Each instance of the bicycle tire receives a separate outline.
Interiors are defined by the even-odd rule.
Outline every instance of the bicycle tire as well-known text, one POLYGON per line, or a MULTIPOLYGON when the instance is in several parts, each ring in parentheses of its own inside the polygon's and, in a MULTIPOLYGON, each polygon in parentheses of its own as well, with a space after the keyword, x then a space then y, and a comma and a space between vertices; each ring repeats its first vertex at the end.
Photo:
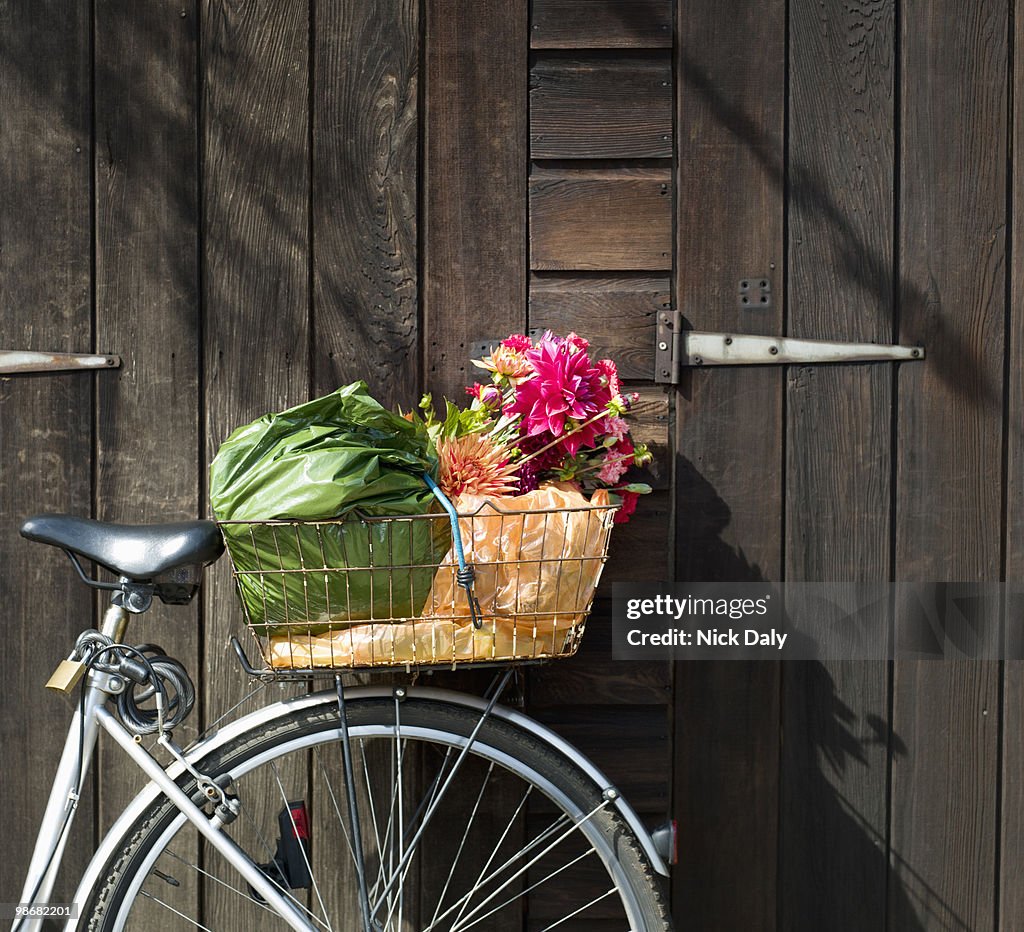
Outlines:
MULTIPOLYGON (((564 844, 586 842, 592 848, 528 890, 533 894, 544 883, 560 875, 559 890, 565 890, 568 869, 595 853, 618 898, 609 898, 609 893, 580 910, 574 902, 551 918, 551 927, 572 928, 571 918, 584 929, 589 919, 587 910, 598 910, 606 929, 619 927, 604 914, 614 907, 620 910, 626 927, 640 932, 670 932, 672 925, 660 878, 651 867, 630 828, 598 788, 574 763, 518 726, 492 717, 482 724, 469 756, 478 772, 486 770, 476 809, 468 821, 463 838, 464 845, 496 767, 506 782, 518 781, 527 787, 523 802, 536 789, 541 808, 554 806, 557 822, 572 829, 564 844)), ((162 894, 168 894, 159 878, 171 875, 152 872, 161 857, 171 857, 170 846, 181 838, 183 816, 162 796, 138 819, 99 876, 105 877, 94 889, 83 911, 82 927, 94 932, 120 932, 125 929, 154 927, 152 916, 132 922, 141 901, 155 897, 142 888, 157 883, 162 894)), ((205 774, 231 774, 237 784, 253 786, 256 773, 265 781, 270 767, 274 770, 281 798, 268 800, 264 812, 253 812, 249 817, 264 827, 287 794, 281 780, 279 763, 292 755, 307 755, 307 761, 336 753, 339 742, 338 706, 327 699, 322 703, 296 710, 293 714, 244 733, 197 763, 197 768, 205 774)), ((347 717, 354 744, 365 763, 381 738, 391 746, 400 769, 411 743, 420 760, 435 759, 445 747, 445 761, 456 756, 480 721, 478 712, 440 700, 409 697, 400 704, 396 726, 396 704, 385 698, 360 698, 347 703, 347 717)), ((434 896, 425 892, 423 874, 417 876, 416 904, 428 904, 416 927, 442 930, 462 921, 458 928, 490 929, 492 923, 480 924, 491 914, 478 912, 489 907, 490 899, 475 905, 473 897, 492 896, 486 884, 499 882, 489 878, 478 893, 454 891, 455 905, 449 908, 446 899, 454 872, 466 868, 458 863, 464 848, 460 846, 427 926, 422 924, 434 896)), ((384 852, 389 837, 396 840, 400 832, 390 834, 396 811, 401 824, 405 804, 400 793, 392 792, 387 833, 374 809, 372 820, 377 843, 376 864, 381 877, 385 877, 384 852)), ((297 892, 296 897, 306 896, 310 915, 323 907, 324 928, 362 929, 357 917, 325 907, 318 886, 315 894, 297 892), (340 925, 333 925, 332 915, 337 917, 340 925)), ((506 901, 500 916, 515 925, 520 914, 526 923, 525 896, 506 901)), ((245 900, 245 893, 234 886, 240 906, 252 910, 254 902, 245 900)), ((204 929, 208 914, 188 917, 190 922, 204 929)), ((255 801, 240 790, 241 806, 255 809, 255 801)), ((189 793, 195 792, 195 780, 182 778, 181 785, 189 793)), ((391 898, 405 896, 405 874, 391 898)), ((371 776, 367 770, 364 802, 371 799, 371 776)), ((343 811, 331 792, 338 818, 344 833, 343 811)), ((508 826, 493 850, 497 856, 508 833, 508 826)), ((535 927, 541 928, 547 920, 531 915, 535 927)), ((312 845, 319 856, 320 836, 314 836, 312 845)), ((518 889, 534 881, 527 872, 518 889)), ((452 798, 455 804, 465 803, 466 796, 452 798)), ((200 874, 205 872, 200 864, 192 865, 200 874)), ((186 822, 183 827, 194 834, 194 829, 186 822)), ((269 928, 264 923, 248 927, 269 928)), ((205 909, 212 909, 207 895, 205 909)), ((161 921, 160 929, 172 927, 161 921)))

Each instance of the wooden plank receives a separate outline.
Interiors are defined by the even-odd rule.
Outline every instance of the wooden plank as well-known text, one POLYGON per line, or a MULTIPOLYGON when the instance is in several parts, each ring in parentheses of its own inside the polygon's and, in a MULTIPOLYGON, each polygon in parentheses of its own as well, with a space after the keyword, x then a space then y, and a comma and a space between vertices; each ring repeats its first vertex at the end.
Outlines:
POLYGON ((653 378, 657 312, 671 306, 670 282, 667 277, 641 276, 590 277, 535 275, 530 280, 529 307, 530 327, 564 333, 575 330, 587 336, 596 355, 615 359, 621 377, 626 379, 649 380, 653 378))
POLYGON ((632 402, 629 414, 630 432, 635 441, 647 445, 653 458, 645 467, 632 469, 626 476, 630 481, 645 482, 657 491, 671 488, 671 447, 670 436, 672 415, 668 390, 660 386, 648 386, 629 384, 624 390, 636 397, 632 402))
MULTIPOLYGON (((558 928, 567 932, 615 932, 621 928, 622 924, 621 919, 570 919, 560 924, 558 928)), ((551 920, 546 918, 538 919, 528 918, 526 928, 530 932, 542 932, 550 926, 551 920)))
MULTIPOLYGON (((417 228, 418 112, 420 4, 415 0, 385 4, 319 3, 315 11, 312 197, 314 250, 314 297, 312 327, 312 391, 316 397, 357 379, 365 379, 375 397, 387 406, 414 406, 421 391, 418 313, 417 228)), ((353 867, 342 846, 314 846, 313 865, 324 902, 335 906, 337 916, 358 915, 358 887, 353 867)), ((339 762, 335 754, 333 764, 314 759, 311 776, 311 813, 313 837, 340 839, 335 798, 344 811, 346 797, 334 778, 339 762)), ((403 764, 407 800, 417 798, 418 754, 411 750, 403 764)), ((405 921, 420 925, 414 888, 419 871, 411 871, 404 901, 405 921)), ((362 789, 360 816, 369 846, 373 848, 372 818, 386 819, 387 813, 372 812, 362 789)), ((391 787, 374 785, 375 801, 391 799, 391 787)), ((372 769, 382 753, 377 748, 369 753, 371 776, 390 771, 372 769)), ((375 679, 361 674, 359 683, 375 679)))
POLYGON ((313 381, 315 395, 357 379, 366 379, 375 397, 388 406, 415 403, 420 385, 418 334, 416 201, 417 197, 419 10, 418 0, 401 0, 388 4, 355 4, 334 2, 318 5, 316 14, 313 167, 314 290, 313 381))
POLYGON ((530 267, 537 270, 665 270, 671 267, 673 225, 670 170, 659 168, 632 168, 589 170, 553 168, 534 168, 530 177, 530 267))
MULTIPOLYGON (((91 514, 91 415, 93 376, 81 373, 0 378, 0 564, 3 568, 3 605, 9 624, 0 677, 9 705, 0 720, 0 737, 9 766, 4 783, 6 846, 0 876, 7 901, 17 901, 46 799, 39 786, 53 775, 70 719, 69 707, 41 690, 56 664, 67 655, 78 633, 92 623, 92 600, 59 551, 22 540, 16 531, 23 517, 43 511, 91 514)), ((91 351, 90 252, 90 6, 84 3, 16 2, 0 6, 0 92, 4 101, 0 145, 0 309, 4 344, 28 351, 91 351)), ((68 901, 93 844, 94 799, 91 781, 83 797, 54 901, 68 901)))
MULTIPOLYGON (((1002 773, 999 834, 1000 840, 997 910, 1001 932, 1007 932, 1024 925, 1024 888, 1016 881, 1024 871, 1024 786, 1018 776, 1024 767, 1024 742, 1019 738, 1024 732, 1024 662, 1008 659, 1004 665, 1002 704, 1002 773)), ((1006 338, 1009 361, 1006 391, 1007 424, 1020 425, 1024 419, 1024 314, 1020 311, 1024 288, 1024 251, 1010 248, 1009 252, 1010 308, 1006 338)), ((1005 437, 1007 452, 1006 525, 1004 579, 1014 581, 1024 578, 1024 433, 1012 427, 1005 437)), ((1010 192, 1012 205, 1020 205, 1024 180, 1024 144, 1014 132, 1011 161, 1013 187, 1010 192)), ((1012 77, 1012 127, 1020 127, 1024 118, 1024 69, 1017 62, 1012 77)), ((1015 208, 1011 213, 1010 243, 1024 242, 1024 211, 1015 208)), ((1024 17, 1014 17, 1013 49, 1024 48, 1024 17)))
POLYGON ((539 48, 672 48, 672 19, 673 5, 671 0, 533 0, 531 14, 531 47, 539 48))
MULTIPOLYGON (((1007 115, 1007 3, 997 2, 965 8, 955 24, 930 0, 907 0, 900 19, 916 26, 902 35, 901 98, 909 102, 900 125, 902 162, 900 172, 901 339, 929 344, 928 365, 901 367, 899 374, 899 448, 897 482, 896 577, 909 580, 999 580, 1001 571, 1002 353, 1004 344, 1007 115), (961 185, 963 165, 972 166, 970 190, 961 185), (935 68, 937 58, 958 63, 956 68, 935 68)), ((912 903, 925 903, 940 923, 990 929, 994 923, 996 865, 999 669, 995 663, 897 661, 894 670, 893 729, 908 750, 892 762, 891 828, 893 881, 905 891, 905 900, 889 900, 889 927, 907 927, 912 903)))
MULTIPOLYGON (((722 28, 721 5, 709 0, 677 4, 677 196, 675 297, 694 329, 765 333, 782 333, 783 173, 783 125, 785 92, 786 4, 779 0, 730 4, 728 28, 722 28), (745 311, 736 300, 739 280, 768 276, 777 299, 768 310, 745 311), (738 36, 755 36, 756 43, 737 41, 738 36)), ((685 837, 673 878, 673 900, 685 905, 687 921, 696 928, 774 929, 776 924, 779 709, 779 671, 777 663, 698 663, 682 663, 676 667, 673 810, 685 837)), ((695 372, 681 384, 676 401, 676 579, 697 581, 778 579, 781 570, 782 372, 768 369, 695 372)))
POLYGON ((670 492, 658 491, 640 497, 636 511, 629 521, 615 526, 599 593, 610 595, 610 582, 615 581, 625 582, 640 581, 663 581, 670 577, 669 566, 670 553, 668 543, 672 517, 672 504, 670 492))
MULTIPOLYGON (((558 929, 562 927, 560 920, 570 916, 596 924, 618 918, 621 927, 623 920, 623 906, 619 896, 601 897, 609 891, 609 878, 607 869, 599 858, 585 854, 590 846, 584 836, 568 837, 530 868, 527 875, 527 882, 532 888, 530 906, 530 920, 546 918, 549 923, 559 921, 558 929)), ((552 815, 545 814, 533 817, 530 821, 529 834, 534 838, 553 822, 552 815)))
POLYGON ((472 341, 523 330, 526 310, 527 6, 496 1, 445 3, 433 0, 426 4, 426 96, 423 115, 425 142, 425 215, 423 219, 423 298, 425 379, 429 388, 452 398, 464 398, 463 387, 473 381, 467 347, 472 341), (477 59, 465 54, 466 48, 487 48, 486 58, 477 59))
MULTIPOLYGON (((97 136, 105 141, 96 154, 96 345, 116 348, 122 359, 121 369, 98 380, 96 494, 97 518, 128 523, 186 520, 199 515, 198 435, 199 307, 197 247, 198 229, 195 60, 196 50, 196 10, 191 4, 181 17, 182 4, 164 2, 141 9, 127 0, 96 7, 95 30, 97 136)), ((155 604, 141 624, 153 634, 134 632, 132 641, 153 640, 198 676, 198 609, 155 604)), ((105 829, 147 780, 111 742, 101 740, 100 826, 105 829)), ((174 903, 180 909, 196 908, 197 874, 181 871, 174 903)), ((150 900, 139 903, 137 921, 158 927, 168 913, 150 900)), ((175 732, 177 741, 185 744, 196 736, 198 713, 175 732)))
MULTIPOLYGON (((638 813, 662 816, 669 811, 669 779, 671 754, 668 709, 664 703, 650 706, 638 705, 569 705, 531 710, 531 714, 575 745, 610 779, 638 813)), ((535 806, 530 812, 548 811, 535 806)))
MULTIPOLYGON (((853 18, 840 3, 797 0, 790 10, 790 97, 789 334, 809 337, 888 342, 893 334, 893 71, 895 35, 892 4, 885 0, 861 6, 853 18)), ((888 664, 823 661, 787 665, 783 679, 780 838, 779 923, 783 928, 863 929, 884 927, 888 869, 886 847, 887 792, 888 664)), ((886 580, 890 574, 891 367, 872 366, 790 367, 787 383, 786 580, 886 580)), ((879 637, 885 637, 886 618, 877 619, 879 637)))
POLYGON ((536 59, 530 71, 530 122, 531 156, 536 159, 672 158, 672 116, 673 98, 670 55, 666 51, 642 58, 598 59, 547 57, 536 59))
MULTIPOLYGON (((581 695, 596 705, 655 705, 670 701, 672 686, 671 665, 668 660, 647 662, 620 661, 612 658, 612 601, 606 597, 595 601, 579 651, 569 662, 545 664, 531 671, 529 700, 531 712, 546 706, 561 706, 578 702, 581 695)), ((601 590, 608 596, 611 590, 606 584, 601 590)))
MULTIPOLYGON (((308 10, 285 1, 241 6, 210 0, 202 16, 203 160, 203 288, 204 378, 207 464, 231 430, 268 411, 279 410, 309 398, 309 215, 308 10)), ((242 622, 225 560, 208 575, 204 651, 206 677, 203 692, 207 722, 229 709, 252 686, 240 672, 227 639, 240 631, 242 622)), ((213 928, 250 932, 253 920, 238 907, 237 896, 211 881, 203 885, 204 923, 213 928)), ((260 783, 250 781, 242 794, 271 803, 281 798, 273 778, 260 783)), ((282 767, 282 780, 304 797, 304 766, 282 767)), ((220 863, 207 848, 210 871, 220 863)), ((245 825, 251 841, 255 827, 245 825)))
MULTIPOLYGON (((423 215, 421 219, 422 348, 425 386, 439 399, 443 394, 455 400, 465 399, 464 387, 476 380, 469 359, 468 344, 497 335, 523 331, 526 325, 526 206, 528 38, 528 5, 489 0, 483 2, 427 0, 424 7, 425 93, 420 117, 423 137, 423 215), (487 49, 487 55, 467 55, 467 49, 487 49)), ((488 919, 488 927, 500 932, 521 929, 521 921, 504 914, 488 919)), ((456 688, 484 688, 486 678, 457 677, 456 688)), ((465 856, 482 864, 489 854, 474 849, 465 856)), ((510 799, 502 795, 494 808, 499 811, 510 799)), ((458 839, 448 838, 449 855, 458 839)), ((423 906, 432 913, 433 905, 427 900, 423 906)), ((423 884, 431 882, 428 867, 423 884)), ((443 864, 443 850, 435 861, 443 864)))

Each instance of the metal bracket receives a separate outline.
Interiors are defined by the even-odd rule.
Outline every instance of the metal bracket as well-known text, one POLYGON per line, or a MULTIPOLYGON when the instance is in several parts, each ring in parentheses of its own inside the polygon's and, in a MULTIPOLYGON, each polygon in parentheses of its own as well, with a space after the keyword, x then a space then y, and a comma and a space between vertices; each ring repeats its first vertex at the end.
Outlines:
POLYGON ((112 355, 102 355, 67 353, 50 353, 15 350, 0 350, 0 374, 19 374, 60 371, 76 371, 86 369, 97 369, 118 368, 121 363, 120 357, 112 355))
POLYGON ((771 279, 766 276, 755 276, 742 279, 739 283, 738 295, 740 308, 744 310, 768 309, 772 306, 771 293, 771 279))
POLYGON ((655 366, 654 379, 656 383, 677 384, 679 380, 682 322, 682 316, 680 310, 672 309, 660 311, 657 316, 655 344, 655 366))
POLYGON ((799 339, 758 335, 689 331, 682 331, 682 315, 677 309, 658 313, 655 353, 655 382, 677 384, 681 367, 835 363, 844 362, 905 361, 919 360, 925 357, 924 347, 865 343, 799 339))

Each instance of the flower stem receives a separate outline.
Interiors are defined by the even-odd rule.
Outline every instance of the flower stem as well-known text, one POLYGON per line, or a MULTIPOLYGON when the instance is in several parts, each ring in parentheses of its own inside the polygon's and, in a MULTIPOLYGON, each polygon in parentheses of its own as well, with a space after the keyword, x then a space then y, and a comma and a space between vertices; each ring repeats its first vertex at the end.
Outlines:
POLYGON ((610 412, 603 410, 586 421, 578 425, 572 430, 561 435, 553 441, 522 459, 515 462, 518 467, 560 443, 566 438, 582 430, 586 427, 600 419, 608 416, 610 412))

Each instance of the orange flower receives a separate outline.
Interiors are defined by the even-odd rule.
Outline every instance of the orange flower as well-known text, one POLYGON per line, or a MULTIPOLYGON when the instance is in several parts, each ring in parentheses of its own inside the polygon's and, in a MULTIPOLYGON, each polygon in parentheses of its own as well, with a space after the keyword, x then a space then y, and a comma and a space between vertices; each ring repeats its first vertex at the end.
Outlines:
POLYGON ((457 437, 440 438, 437 445, 440 468, 439 484, 443 492, 451 499, 465 493, 477 495, 504 495, 516 490, 515 472, 517 467, 509 463, 508 452, 504 447, 495 445, 487 436, 478 433, 457 437))
POLYGON ((485 357, 481 360, 472 360, 473 365, 479 368, 498 373, 510 379, 520 379, 533 374, 533 369, 525 354, 511 347, 501 344, 492 351, 490 356, 485 357))

